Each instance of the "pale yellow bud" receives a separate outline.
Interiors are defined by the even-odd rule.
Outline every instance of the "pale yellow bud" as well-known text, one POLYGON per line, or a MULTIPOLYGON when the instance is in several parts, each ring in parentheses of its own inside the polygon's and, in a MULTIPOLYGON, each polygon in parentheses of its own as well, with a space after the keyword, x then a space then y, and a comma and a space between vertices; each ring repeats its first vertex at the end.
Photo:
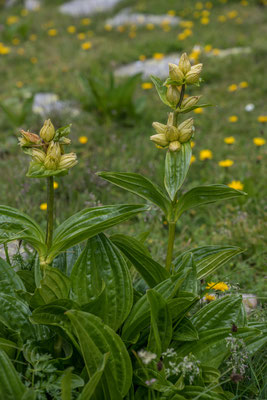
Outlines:
POLYGON ((47 154, 48 155, 54 158, 54 159, 59 161, 59 160, 61 156, 61 151, 60 144, 57 142, 51 141, 48 147, 47 154))
POLYGON ((180 93, 177 87, 175 86, 170 85, 167 90, 167 92, 166 97, 170 104, 174 106, 176 106, 178 104, 180 97, 180 93))
POLYGON ((49 155, 46 155, 44 163, 45 168, 48 170, 57 170, 58 164, 58 163, 54 158, 49 155))
POLYGON ((169 150, 173 152, 179 151, 181 148, 181 143, 178 141, 174 141, 170 143, 169 146, 169 150))
POLYGON ((74 153, 67 153, 69 154, 62 155, 60 161, 59 165, 59 169, 69 169, 73 167, 78 163, 77 159, 77 155, 74 153))
POLYGON ((177 82, 182 83, 183 79, 184 79, 184 75, 180 68, 176 65, 171 63, 169 63, 169 75, 172 80, 177 82))
POLYGON ((153 125, 153 127, 159 135, 160 134, 165 134, 167 126, 166 128, 166 125, 162 124, 158 122, 153 122, 152 127, 153 125))
POLYGON ((179 138, 179 132, 177 128, 173 126, 167 126, 166 135, 166 139, 169 141, 177 141, 179 138))
POLYGON ((189 118, 179 125, 178 128, 180 134, 179 139, 180 142, 183 143, 187 142, 192 136, 194 130, 193 123, 193 118, 189 118))
POLYGON ((36 149, 36 148, 32 150, 32 156, 33 160, 38 162, 40 163, 44 163, 46 156, 45 152, 43 150, 39 149, 36 149))
POLYGON ((197 104, 201 96, 191 96, 193 97, 189 97, 183 100, 182 104, 182 108, 188 108, 193 106, 197 104))
POLYGON ((40 131, 40 135, 42 139, 46 142, 50 142, 54 137, 55 133, 55 129, 50 119, 49 119, 45 121, 43 126, 40 131))
POLYGON ((157 134, 150 137, 151 142, 152 141, 156 144, 161 146, 164 147, 168 145, 169 143, 167 139, 166 138, 165 134, 157 134))
POLYGON ((191 64, 189 59, 186 53, 183 53, 180 58, 179 63, 179 67, 180 69, 183 73, 185 75, 189 72, 191 68, 191 64))
POLYGON ((194 66, 193 66, 189 72, 186 75, 185 79, 187 84, 193 84, 198 82, 200 74, 202 70, 203 64, 198 64, 194 66))

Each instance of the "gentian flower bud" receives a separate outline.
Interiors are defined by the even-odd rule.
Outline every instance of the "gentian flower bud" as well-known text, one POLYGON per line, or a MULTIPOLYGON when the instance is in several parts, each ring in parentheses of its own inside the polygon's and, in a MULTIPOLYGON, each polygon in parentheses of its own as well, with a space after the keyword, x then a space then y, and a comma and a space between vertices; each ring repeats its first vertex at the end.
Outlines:
POLYGON ((55 133, 55 129, 50 119, 49 119, 45 121, 43 126, 40 131, 40 137, 46 142, 50 142, 54 137, 55 133))
POLYGON ((171 63, 169 63, 169 75, 172 80, 176 82, 181 84, 184 78, 184 75, 180 68, 176 65, 171 63))
POLYGON ((189 72, 191 68, 191 64, 189 59, 186 53, 183 53, 180 58, 179 65, 180 70, 182 71, 185 76, 188 72, 189 72))
POLYGON ((188 84, 193 84, 198 82, 200 74, 202 70, 203 64, 198 64, 194 66, 193 66, 189 72, 187 73, 185 77, 187 85, 188 84))
POLYGON ((78 163, 77 159, 77 155, 76 154, 72 152, 73 153, 69 153, 62 155, 59 164, 59 169, 69 169, 73 167, 78 163))
POLYGON ((167 139, 166 138, 165 134, 157 134, 150 137, 151 142, 152 141, 156 144, 161 146, 164 147, 168 145, 169 143, 167 139))

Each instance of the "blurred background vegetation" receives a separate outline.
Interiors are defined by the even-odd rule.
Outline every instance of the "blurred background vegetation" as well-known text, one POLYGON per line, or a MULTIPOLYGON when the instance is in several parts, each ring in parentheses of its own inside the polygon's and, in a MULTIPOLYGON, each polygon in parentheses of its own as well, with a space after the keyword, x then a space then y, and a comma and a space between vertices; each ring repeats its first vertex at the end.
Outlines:
MULTIPOLYGON (((262 297, 266 280, 264 269, 266 218, 266 146, 264 136, 266 132, 266 80, 263 73, 266 68, 266 45, 267 17, 265 0, 217 0, 209 1, 181 0, 122 0, 111 12, 76 18, 59 13, 60 0, 45 0, 37 11, 28 11, 20 1, 8 8, 0 0, 0 165, 1 171, 0 202, 28 212, 44 224, 45 180, 32 180, 25 177, 29 160, 17 147, 17 135, 20 128, 38 133, 45 117, 31 111, 36 93, 53 93, 62 101, 68 102, 68 110, 54 110, 49 116, 56 127, 72 123, 72 149, 78 153, 79 163, 67 177, 57 179, 56 200, 56 217, 57 223, 83 207, 114 203, 141 202, 138 198, 112 186, 96 176, 95 172, 103 170, 116 171, 139 172, 161 183, 163 178, 164 151, 156 148, 149 140, 153 121, 165 122, 167 110, 159 99, 149 80, 138 75, 133 78, 121 79, 113 76, 115 69, 124 64, 152 58, 159 60, 170 53, 180 53, 186 51, 194 62, 204 62, 203 84, 200 88, 190 89, 190 94, 203 95, 203 103, 212 103, 214 107, 196 110, 192 115, 195 119, 196 129, 193 152, 194 157, 184 191, 199 184, 213 183, 236 184, 249 194, 246 198, 201 208, 184 215, 177 225, 176 254, 191 247, 212 244, 234 244, 246 251, 220 273, 220 278, 235 285, 239 284, 243 292, 251 291, 262 297), (180 17, 183 22, 176 25, 163 24, 159 26, 150 24, 140 27, 134 25, 111 28, 105 21, 114 15, 128 6, 136 12, 147 14, 166 14, 180 17), (220 56, 222 51, 236 47, 250 49, 235 55, 220 56), (221 163, 227 159, 234 162, 221 163)), ((153 254, 159 261, 163 260, 167 240, 166 223, 152 205, 151 212, 115 229, 133 235, 149 231, 147 242, 153 254)))

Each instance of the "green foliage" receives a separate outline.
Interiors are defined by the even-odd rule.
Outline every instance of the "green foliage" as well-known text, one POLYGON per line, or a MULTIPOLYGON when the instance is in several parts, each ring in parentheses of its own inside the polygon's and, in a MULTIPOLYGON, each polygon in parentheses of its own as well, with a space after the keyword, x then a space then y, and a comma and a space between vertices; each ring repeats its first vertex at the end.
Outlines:
POLYGON ((145 104, 145 99, 142 97, 138 99, 134 99, 134 95, 137 87, 140 83, 141 79, 141 74, 137 74, 129 78, 127 78, 122 82, 115 82, 115 77, 113 73, 110 73, 109 77, 97 76, 96 72, 91 72, 90 76, 85 77, 85 76, 80 77, 80 80, 83 91, 83 96, 80 96, 80 100, 85 110, 91 112, 92 110, 99 113, 100 121, 104 119, 105 120, 113 119, 118 120, 123 120, 131 118, 139 114, 144 110, 145 104))

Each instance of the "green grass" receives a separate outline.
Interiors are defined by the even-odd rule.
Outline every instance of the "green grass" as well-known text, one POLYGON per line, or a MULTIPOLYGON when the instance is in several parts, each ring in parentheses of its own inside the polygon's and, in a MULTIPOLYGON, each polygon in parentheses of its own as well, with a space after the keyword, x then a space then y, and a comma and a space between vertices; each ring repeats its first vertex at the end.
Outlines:
MULTIPOLYGON (((58 6, 62 1, 49 1, 38 11, 20 17, 21 7, 1 10, 0 23, 5 27, 0 33, 0 41, 12 49, 8 55, 0 55, 1 101, 8 101, 11 97, 16 101, 28 92, 54 92, 63 100, 79 100, 82 92, 78 76, 96 68, 105 75, 119 65, 137 60, 141 53, 151 58, 155 52, 169 53, 186 51, 190 53, 196 44, 203 46, 210 44, 214 48, 251 47, 251 53, 223 58, 209 56, 204 51, 198 60, 204 63, 204 85, 189 92, 203 95, 203 102, 212 103, 215 107, 204 109, 203 114, 194 114, 196 128, 194 154, 197 160, 192 165, 184 190, 200 184, 215 183, 228 183, 234 180, 241 180, 248 195, 245 199, 232 201, 194 210, 184 215, 177 225, 176 252, 192 247, 207 244, 233 244, 244 248, 245 252, 218 274, 218 278, 233 284, 239 283, 242 291, 263 294, 264 286, 264 216, 264 199, 266 195, 266 165, 264 161, 267 145, 257 148, 253 143, 253 137, 263 137, 265 126, 258 121, 258 116, 264 115, 264 99, 267 89, 264 74, 266 63, 266 14, 256 1, 249 1, 249 6, 244 6, 238 1, 229 1, 224 4, 219 1, 213 1, 213 7, 210 11, 210 24, 202 25, 196 15, 196 1, 157 0, 137 1, 129 0, 121 3, 112 13, 94 16, 90 26, 83 26, 80 18, 72 18, 58 13, 58 6), (177 26, 166 33, 160 26, 151 31, 138 27, 135 38, 129 38, 129 27, 122 33, 115 30, 108 32, 104 29, 106 19, 124 6, 134 6, 137 11, 160 14, 172 9, 184 19, 194 21, 193 35, 180 42, 176 37, 184 28, 177 26), (199 151, 209 148, 213 154, 212 160, 199 161, 199 151), (20 16, 17 26, 23 25, 19 32, 15 25, 7 26, 6 19, 11 15, 20 16), (79 40, 75 34, 66 33, 69 25, 75 25, 78 33, 85 33, 87 39, 79 40), (230 93, 227 88, 232 84, 238 84, 243 81, 248 82, 248 87, 230 93), (226 170, 218 166, 218 161, 230 158, 235 164, 226 170), (84 41, 92 42, 92 49, 88 51, 82 50, 81 45, 84 41), (234 135, 236 142, 232 145, 225 144, 223 138, 234 135), (255 105, 255 110, 249 113, 243 109, 249 102, 255 105), (46 32, 51 28, 57 28, 58 36, 50 37, 46 32), (232 115, 238 116, 238 123, 229 123, 228 118, 232 115), (235 9, 238 15, 231 20, 227 15, 235 9), (227 16, 226 22, 217 22, 220 15, 227 16), (17 46, 11 42, 14 38, 21 40, 17 46), (33 33, 37 36, 36 42, 29 39, 33 33), (24 49, 24 55, 17 54, 18 49, 24 49), (18 82, 24 83, 22 89, 16 86, 18 82), (32 57, 37 57, 37 63, 30 62, 32 57)), ((142 117, 129 124, 114 122, 108 125, 100 123, 96 113, 81 112, 77 117, 63 116, 51 116, 56 127, 73 122, 72 136, 73 148, 78 154, 79 164, 63 179, 58 178, 59 187, 56 192, 57 223, 72 213, 90 205, 141 201, 135 197, 106 183, 96 176, 95 171, 106 170, 139 172, 161 183, 164 152, 155 148, 149 140, 152 130, 151 125, 153 121, 165 122, 167 110, 158 98, 155 90, 144 91, 139 87, 135 97, 147 96, 147 105, 142 117), (89 141, 84 145, 79 144, 78 137, 86 135, 89 141)), ((0 110, 0 162, 1 174, 0 201, 27 212, 40 221, 45 219, 38 206, 45 201, 45 180, 29 180, 25 175, 29 160, 18 148, 16 135, 19 129, 11 124, 0 110)), ((119 228, 123 232, 135 235, 142 231, 151 231, 147 242, 154 256, 162 262, 166 249, 167 233, 163 218, 152 208, 151 212, 119 228)), ((29 115, 22 127, 36 133, 43 123, 38 116, 29 115)))

